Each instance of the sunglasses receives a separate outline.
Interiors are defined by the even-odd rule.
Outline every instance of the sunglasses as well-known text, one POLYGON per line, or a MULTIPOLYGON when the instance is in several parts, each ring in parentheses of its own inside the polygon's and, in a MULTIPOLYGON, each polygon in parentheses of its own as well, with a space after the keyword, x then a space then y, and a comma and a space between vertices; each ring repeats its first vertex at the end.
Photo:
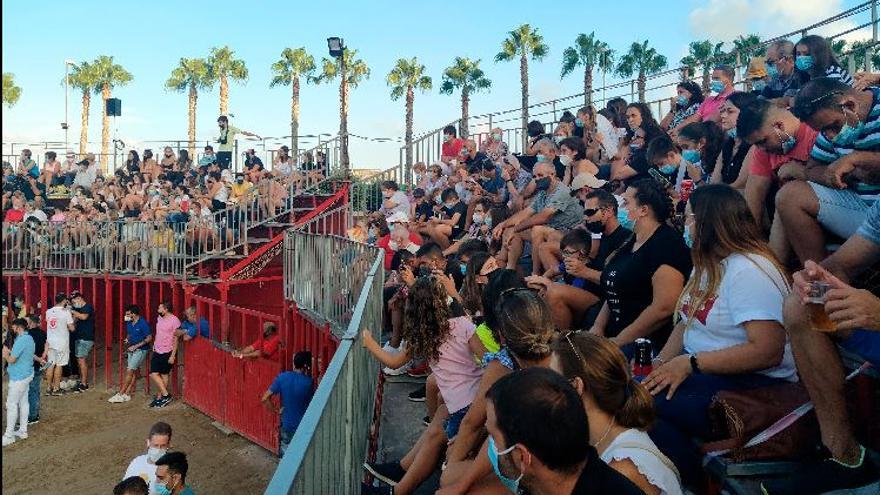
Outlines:
POLYGON ((596 213, 600 211, 600 208, 591 208, 587 209, 584 209, 583 213, 585 217, 586 216, 592 216, 596 214, 596 213))
POLYGON ((571 340, 570 336, 573 334, 578 333, 578 331, 570 330, 563 335, 563 337, 569 345, 575 355, 582 363, 586 363, 586 361, 580 352, 576 348, 571 340))

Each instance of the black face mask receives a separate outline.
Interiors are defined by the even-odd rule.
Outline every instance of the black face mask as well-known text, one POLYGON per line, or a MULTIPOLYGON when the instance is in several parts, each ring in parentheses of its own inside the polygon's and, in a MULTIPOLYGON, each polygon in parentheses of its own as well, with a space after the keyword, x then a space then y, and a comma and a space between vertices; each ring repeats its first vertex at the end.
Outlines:
POLYGON ((603 233, 604 229, 604 224, 600 221, 592 221, 588 222, 585 222, 585 226, 588 231, 595 234, 599 234, 603 233))
POLYGON ((536 187, 537 190, 541 191, 548 190, 551 184, 551 178, 549 177, 543 177, 545 178, 538 179, 535 181, 536 187))

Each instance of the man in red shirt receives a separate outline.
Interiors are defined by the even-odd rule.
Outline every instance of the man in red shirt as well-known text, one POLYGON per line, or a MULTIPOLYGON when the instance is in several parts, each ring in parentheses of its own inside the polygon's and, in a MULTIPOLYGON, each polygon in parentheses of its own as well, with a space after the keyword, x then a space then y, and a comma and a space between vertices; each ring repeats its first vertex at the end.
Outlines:
POLYGON ((448 163, 455 159, 460 159, 459 154, 462 148, 464 141, 456 137, 456 130, 454 126, 450 125, 443 129, 443 141, 441 148, 441 161, 448 163))
POLYGON ((280 337, 277 333, 277 328, 275 324, 267 321, 264 325, 263 336, 250 345, 239 351, 233 351, 233 357, 242 358, 263 358, 273 360, 277 360, 279 355, 280 345, 281 347, 280 337))
MULTIPOLYGON (((746 142, 756 147, 753 153, 744 194, 747 203, 759 227, 763 226, 767 197, 774 185, 778 187, 791 180, 804 180, 805 165, 809 157, 818 133, 795 117, 790 111, 763 100, 759 100, 741 110, 737 123, 737 133, 746 142)), ((770 243, 771 248, 780 259, 786 259, 789 247, 777 214, 773 219, 771 230, 770 243)))

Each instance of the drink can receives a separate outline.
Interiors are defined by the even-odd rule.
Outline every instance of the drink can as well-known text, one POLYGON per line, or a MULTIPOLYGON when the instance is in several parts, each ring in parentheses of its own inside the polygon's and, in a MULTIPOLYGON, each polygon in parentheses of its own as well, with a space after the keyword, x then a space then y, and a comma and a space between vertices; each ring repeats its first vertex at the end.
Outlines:
POLYGON ((653 351, 652 342, 646 338, 639 338, 634 341, 635 348, 633 373, 635 376, 642 377, 647 376, 653 369, 652 365, 653 351))
POLYGON ((694 184, 693 180, 689 179, 684 179, 681 181, 680 192, 680 202, 686 203, 688 199, 694 188, 694 184))

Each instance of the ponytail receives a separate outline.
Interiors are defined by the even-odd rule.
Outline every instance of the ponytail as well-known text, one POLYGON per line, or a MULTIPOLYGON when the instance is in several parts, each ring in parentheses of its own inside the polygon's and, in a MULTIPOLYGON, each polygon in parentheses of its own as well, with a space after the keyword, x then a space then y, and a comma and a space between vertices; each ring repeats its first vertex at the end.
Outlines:
POLYGON ((655 418, 654 403, 653 399, 642 384, 630 378, 624 390, 624 403, 614 416, 616 423, 627 428, 633 428, 641 430, 646 430, 652 425, 655 418))

